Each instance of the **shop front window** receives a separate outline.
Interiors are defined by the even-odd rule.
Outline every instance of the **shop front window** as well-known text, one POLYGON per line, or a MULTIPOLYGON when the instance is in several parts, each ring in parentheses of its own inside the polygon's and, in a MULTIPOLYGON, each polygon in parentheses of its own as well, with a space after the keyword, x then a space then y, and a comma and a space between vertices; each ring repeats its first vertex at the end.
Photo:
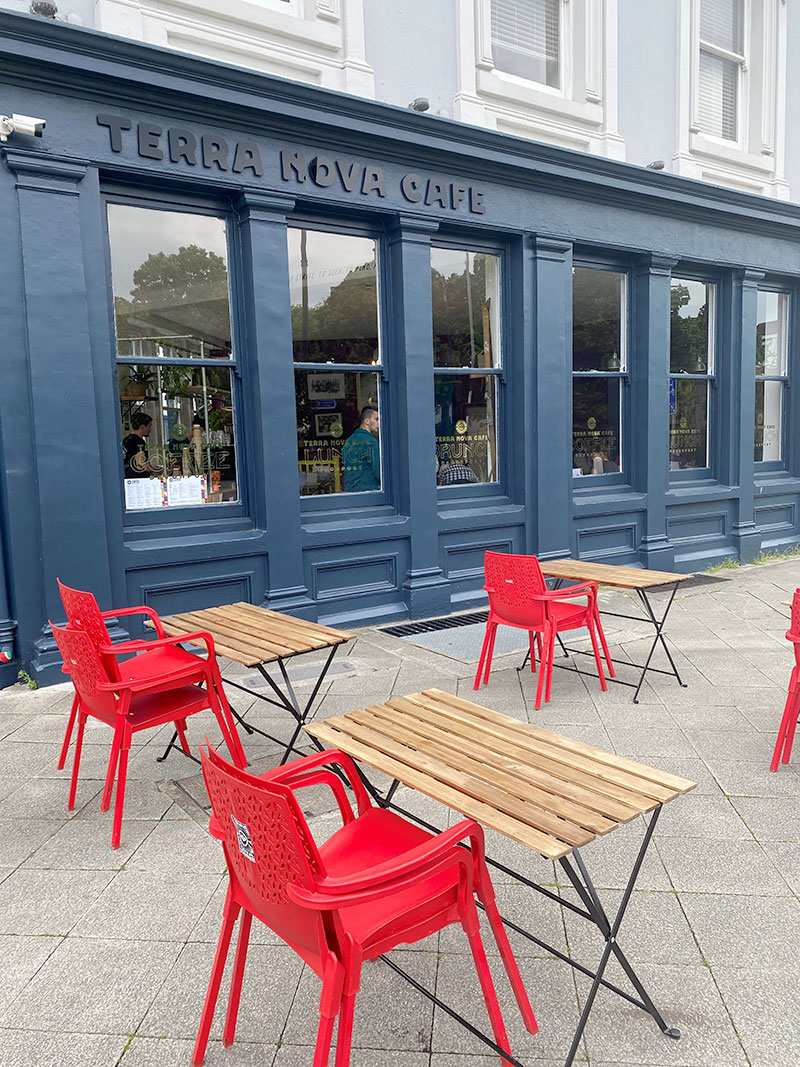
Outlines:
POLYGON ((782 450, 785 395, 788 384, 788 334, 789 300, 788 295, 761 289, 758 293, 758 318, 756 332, 756 358, 754 458, 756 462, 779 461, 783 458, 782 450))
POLYGON ((440 248, 431 248, 434 370, 434 410, 436 442, 437 482, 439 486, 496 482, 498 478, 498 443, 497 434, 500 361, 500 257, 492 254, 440 248))
POLYGON ((379 401, 382 374, 379 333, 379 297, 377 247, 375 239, 291 227, 288 239, 297 432, 299 487, 302 496, 378 491, 383 486, 379 401))
POLYGON ((622 389, 627 377, 627 278, 625 274, 596 268, 575 267, 573 271, 573 459, 573 477, 618 473, 623 469, 622 442, 622 389))
POLYGON ((671 284, 669 406, 669 465, 671 470, 708 468, 710 464, 709 449, 710 425, 710 388, 714 373, 714 350, 713 335, 715 286, 694 280, 673 278, 671 284))
POLYGON ((109 203, 108 222, 117 351, 117 377, 120 408, 122 466, 125 506, 130 511, 183 507, 239 500, 234 402, 233 367, 225 221, 218 217, 109 203))

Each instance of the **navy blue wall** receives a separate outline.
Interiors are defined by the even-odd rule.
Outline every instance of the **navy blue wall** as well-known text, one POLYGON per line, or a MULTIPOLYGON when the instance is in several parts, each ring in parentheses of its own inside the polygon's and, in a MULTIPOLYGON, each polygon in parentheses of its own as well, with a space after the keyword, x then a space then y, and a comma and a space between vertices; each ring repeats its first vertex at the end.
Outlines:
MULTIPOLYGON (((800 274, 800 208, 361 100, 54 23, 0 13, 0 62, 3 109, 46 118, 43 140, 13 136, 2 155, 0 206, 5 242, 0 268, 0 316, 5 328, 0 396, 0 645, 14 638, 17 664, 0 670, 0 685, 22 664, 44 682, 61 677, 47 621, 62 618, 54 579, 94 590, 104 608, 146 601, 162 613, 243 599, 313 618, 354 624, 439 614, 481 601, 483 551, 486 547, 690 571, 732 555, 742 559, 800 540, 800 435, 790 433, 797 420, 798 359, 792 357, 785 463, 753 465, 753 428, 756 300, 759 283, 794 293, 800 274), (229 220, 242 445, 242 505, 160 523, 126 523, 122 497, 104 211, 107 194, 212 206, 229 220), (298 498, 286 225, 298 219, 365 228, 378 237, 382 253, 385 373, 382 416, 386 485, 373 506, 355 506, 346 497, 298 498), (501 470, 497 484, 435 489, 430 246, 438 242, 499 254, 503 279, 504 360, 499 415, 501 470), (572 479, 571 354, 572 263, 613 262, 629 276, 630 375, 625 388, 627 471, 608 480, 572 479), (711 469, 705 477, 676 477, 668 468, 669 281, 675 268, 717 281, 720 303, 711 469), (166 132, 171 127, 258 145, 264 174, 169 160, 166 132), (384 183, 371 192, 315 182, 303 164, 319 154, 381 170, 384 183), (404 196, 400 181, 409 173, 466 187, 456 208, 404 196), (162 128, 162 159, 139 154, 136 123, 162 128), (97 114, 117 115, 130 123, 115 144, 97 114), (281 169, 281 151, 298 154, 296 170, 281 169)), ((790 356, 798 350, 795 299, 790 356)))

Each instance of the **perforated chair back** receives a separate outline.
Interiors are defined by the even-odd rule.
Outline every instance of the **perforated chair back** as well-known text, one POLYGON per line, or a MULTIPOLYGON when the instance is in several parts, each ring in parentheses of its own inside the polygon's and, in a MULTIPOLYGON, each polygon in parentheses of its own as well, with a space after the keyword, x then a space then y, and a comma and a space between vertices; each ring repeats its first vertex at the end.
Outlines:
POLYGON ((798 588, 793 595, 790 628, 786 634, 786 638, 794 644, 794 652, 797 666, 800 668, 800 588, 798 588))
POLYGON ((535 556, 524 556, 486 551, 485 556, 485 578, 490 607, 498 617, 523 625, 528 623, 537 624, 544 616, 543 605, 534 603, 532 598, 536 595, 546 592, 546 584, 538 560, 535 556))
POLYGON ((65 664, 68 669, 75 689, 81 701, 92 714, 108 723, 113 723, 117 712, 117 702, 112 692, 100 688, 102 683, 108 684, 111 680, 91 637, 84 630, 64 628, 52 625, 52 632, 65 664))
MULTIPOLYGON (((89 635, 96 649, 111 645, 111 639, 96 600, 92 593, 67 587, 58 578, 57 580, 62 601, 70 628, 80 630, 89 635)), ((118 662, 114 656, 100 654, 100 658, 111 679, 119 680, 118 662)))
POLYGON ((324 951, 326 939, 321 917, 290 900, 286 888, 292 883, 314 891, 316 876, 323 874, 323 865, 309 828, 290 789, 240 771, 223 759, 209 746, 212 756, 201 750, 202 770, 232 881, 246 899, 239 901, 308 960, 309 954, 318 958, 324 951))

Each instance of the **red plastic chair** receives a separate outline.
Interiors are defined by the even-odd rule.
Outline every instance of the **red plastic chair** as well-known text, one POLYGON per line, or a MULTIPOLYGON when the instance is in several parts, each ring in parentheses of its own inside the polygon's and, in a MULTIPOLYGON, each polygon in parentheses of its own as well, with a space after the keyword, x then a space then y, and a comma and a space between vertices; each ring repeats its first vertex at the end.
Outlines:
POLYGON ((185 734, 187 717, 208 708, 213 711, 232 757, 236 760, 239 756, 230 734, 215 690, 155 676, 121 680, 110 676, 91 637, 83 630, 57 627, 51 623, 52 631, 76 691, 78 728, 68 804, 69 811, 74 807, 85 724, 89 714, 114 728, 114 735, 101 804, 101 811, 108 811, 118 764, 117 787, 112 834, 112 849, 119 847, 129 750, 133 733, 172 722, 177 729, 184 752, 190 754, 185 734))
POLYGON ((529 631, 531 670, 536 671, 535 637, 541 662, 535 706, 540 709, 543 689, 546 703, 550 700, 555 640, 558 633, 584 627, 589 630, 602 691, 607 691, 607 687, 597 641, 598 633, 610 676, 616 676, 599 616, 596 582, 589 582, 552 591, 548 590, 537 557, 487 551, 485 555, 485 576, 490 608, 482 649, 473 689, 479 689, 483 672, 483 684, 488 684, 497 626, 504 625, 529 631))
POLYGON ((312 1067, 327 1067, 335 1018, 339 1019, 335 1067, 349 1065, 355 999, 363 961, 373 959, 399 944, 415 942, 457 921, 467 934, 497 1044, 508 1052, 508 1041, 481 939, 474 895, 483 903, 525 1023, 531 1034, 538 1029, 497 908, 484 857, 483 830, 469 819, 436 836, 383 808, 373 807, 351 759, 337 749, 315 753, 257 777, 235 769, 210 748, 208 754, 201 750, 204 775, 213 810, 209 831, 223 843, 230 879, 219 938, 193 1056, 193 1064, 202 1065, 235 921, 241 915, 223 1038, 226 1047, 233 1042, 252 918, 258 918, 298 953, 322 981, 320 1019, 312 1067), (297 789, 326 783, 332 790, 345 824, 324 844, 317 848, 294 794, 297 789), (336 763, 346 775, 357 803, 355 816, 341 780, 328 767, 336 763))
POLYGON ((777 771, 779 760, 788 765, 790 757, 800 709, 800 587, 793 595, 790 627, 785 636, 793 645, 795 664, 790 677, 787 698, 770 767, 772 772, 777 771))
MULTIPOLYGON (((243 766, 248 764, 225 694, 215 654, 213 638, 209 633, 199 631, 189 636, 206 643, 207 657, 194 654, 179 646, 189 637, 167 637, 158 614, 149 606, 143 606, 101 611, 92 593, 70 588, 57 580, 70 629, 79 629, 89 634, 111 681, 140 681, 158 678, 165 683, 202 684, 214 689, 223 711, 228 731, 237 749, 236 762, 243 766), (157 637, 153 640, 141 640, 112 644, 105 621, 109 618, 144 615, 152 621, 157 637), (120 664, 118 656, 135 654, 120 664)), ((64 768, 79 704, 77 692, 72 705, 57 768, 64 768)))

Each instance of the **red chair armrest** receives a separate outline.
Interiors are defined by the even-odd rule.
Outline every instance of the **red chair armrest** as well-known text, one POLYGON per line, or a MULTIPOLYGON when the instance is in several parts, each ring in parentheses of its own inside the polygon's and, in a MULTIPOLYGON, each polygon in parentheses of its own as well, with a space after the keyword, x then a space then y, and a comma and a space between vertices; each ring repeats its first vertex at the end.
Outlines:
POLYGON ((145 652, 164 647, 192 641, 204 641, 211 661, 216 657, 214 639, 210 633, 198 631, 192 633, 159 638, 155 640, 136 640, 118 644, 101 646, 99 652, 106 654, 120 655, 132 652, 145 652))
POLYGON ((146 606, 140 606, 136 607, 126 608, 101 612, 101 615, 104 620, 110 618, 123 616, 142 615, 148 616, 151 620, 159 638, 163 638, 165 634, 160 618, 153 609, 146 606))
POLYGON ((352 759, 341 751, 331 749, 312 754, 293 761, 289 764, 269 771, 258 777, 293 788, 302 786, 302 777, 316 768, 336 764, 343 770, 356 797, 358 814, 362 814, 370 808, 371 804, 365 788, 352 759), (298 779, 296 784, 292 779, 298 779))
POLYGON ((381 895, 395 891, 412 878, 418 881, 431 876, 433 868, 438 869, 439 862, 445 860, 451 862, 466 858, 466 853, 456 848, 464 839, 469 838, 479 856, 483 857, 483 830, 472 819, 463 821, 404 854, 391 860, 363 870, 352 876, 341 878, 324 878, 316 882, 316 892, 297 886, 289 886, 289 893, 297 903, 316 908, 328 908, 345 905, 332 903, 332 897, 340 901, 352 896, 351 903, 367 902, 363 894, 381 891, 381 895))
POLYGON ((588 582, 580 585, 550 591, 540 594, 536 594, 531 597, 533 601, 546 603, 550 602, 570 599, 577 596, 585 596, 596 597, 597 587, 596 582, 588 582))

